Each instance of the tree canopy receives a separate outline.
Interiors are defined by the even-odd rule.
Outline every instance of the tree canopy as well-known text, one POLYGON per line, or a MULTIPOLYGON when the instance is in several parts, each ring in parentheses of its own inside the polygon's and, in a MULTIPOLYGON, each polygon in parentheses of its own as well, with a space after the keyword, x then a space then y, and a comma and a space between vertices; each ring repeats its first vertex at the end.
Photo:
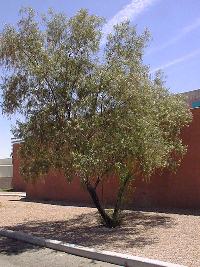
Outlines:
POLYGON ((14 136, 23 140, 20 152, 22 160, 21 174, 28 180, 34 180, 53 169, 61 170, 69 181, 77 175, 86 187, 105 222, 108 227, 115 226, 122 199, 126 188, 129 182, 135 179, 139 173, 148 178, 158 169, 169 168, 175 168, 179 163, 186 150, 180 137, 180 133, 183 127, 187 126, 191 120, 191 114, 185 100, 179 95, 172 94, 166 87, 161 74, 158 72, 152 77, 148 66, 143 63, 144 50, 149 40, 149 35, 148 31, 138 35, 135 27, 128 21, 115 25, 112 32, 108 35, 106 45, 101 47, 102 28, 104 20, 94 15, 90 15, 87 10, 81 10, 74 16, 70 18, 63 14, 51 11, 39 20, 32 9, 21 10, 21 18, 16 26, 6 25, 0 36, 0 66, 4 68, 4 75, 1 87, 3 113, 9 115, 19 112, 23 115, 23 121, 18 121, 14 130, 14 136), (120 181, 118 196, 113 214, 109 216, 100 204, 96 189, 103 177, 112 173, 116 174, 120 181))

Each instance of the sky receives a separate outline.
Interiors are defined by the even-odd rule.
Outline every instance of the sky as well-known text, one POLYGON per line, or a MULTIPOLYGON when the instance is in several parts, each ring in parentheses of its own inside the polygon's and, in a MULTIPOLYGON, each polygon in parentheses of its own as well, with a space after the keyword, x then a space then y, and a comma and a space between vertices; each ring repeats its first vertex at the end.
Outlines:
MULTIPOLYGON (((138 32, 142 32, 147 27, 151 33, 152 39, 145 52, 144 62, 150 66, 150 70, 152 74, 161 68, 164 72, 166 77, 166 84, 173 93, 188 91, 200 88, 200 0, 42 0, 0 0, 0 32, 6 24, 15 24, 19 18, 18 12, 21 7, 32 7, 38 12, 44 14, 50 7, 55 10, 64 12, 69 16, 73 16, 80 8, 84 8, 88 9, 90 13, 98 15, 106 19, 106 23, 103 28, 104 36, 112 31, 113 25, 128 19, 137 26, 138 32)), ((11 142, 11 125, 15 123, 15 118, 8 119, 3 115, 0 109, 0 158, 10 157, 12 147, 11 142)), ((101 41, 104 43, 105 39, 101 41)), ((2 73, 0 68, 0 75, 2 73)))

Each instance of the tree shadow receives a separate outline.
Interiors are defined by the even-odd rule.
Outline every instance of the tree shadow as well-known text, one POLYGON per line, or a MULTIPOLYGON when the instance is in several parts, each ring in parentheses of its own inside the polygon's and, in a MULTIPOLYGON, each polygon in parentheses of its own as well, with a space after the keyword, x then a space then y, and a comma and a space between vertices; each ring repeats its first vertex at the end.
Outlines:
MULTIPOLYGON (((16 231, 20 231, 49 239, 54 239, 69 243, 101 249, 118 251, 119 252, 131 247, 143 247, 158 242, 158 236, 148 234, 148 231, 153 228, 158 228, 162 227, 164 232, 165 228, 173 227, 175 224, 174 220, 168 216, 164 215, 149 214, 138 211, 125 211, 123 224, 119 227, 112 229, 107 228, 99 224, 98 216, 96 212, 92 212, 85 214, 78 215, 77 217, 63 221, 55 221, 51 222, 47 221, 31 221, 13 226, 4 227, 4 229, 8 229, 16 231)), ((20 253, 27 249, 22 246, 17 250, 12 253, 20 253)), ((7 248, 9 254, 12 249, 7 248)))
POLYGON ((32 250, 33 251, 37 251, 42 248, 39 247, 28 243, 27 243, 11 239, 6 237, 0 236, 0 254, 7 255, 16 255, 21 253, 24 252, 32 250))

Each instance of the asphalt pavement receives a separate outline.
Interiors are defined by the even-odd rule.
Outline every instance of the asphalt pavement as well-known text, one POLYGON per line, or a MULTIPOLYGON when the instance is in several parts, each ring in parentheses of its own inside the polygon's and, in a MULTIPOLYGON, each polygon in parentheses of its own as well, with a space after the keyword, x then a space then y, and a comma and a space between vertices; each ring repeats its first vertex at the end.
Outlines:
POLYGON ((0 267, 72 267, 114 267, 118 265, 116 265, 107 263, 93 260, 80 257, 57 251, 46 248, 44 248, 23 242, 10 239, 0 236, 0 267))

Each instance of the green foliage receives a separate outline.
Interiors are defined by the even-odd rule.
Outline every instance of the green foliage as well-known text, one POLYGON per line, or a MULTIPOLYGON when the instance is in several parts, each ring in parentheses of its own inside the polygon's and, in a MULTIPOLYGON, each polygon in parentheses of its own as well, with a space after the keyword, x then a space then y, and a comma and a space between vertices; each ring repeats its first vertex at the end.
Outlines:
POLYGON ((21 11, 21 18, 16 27, 12 26, 6 26, 0 36, 0 64, 4 69, 6 74, 1 87, 3 100, 2 105, 4 114, 22 113, 24 122, 18 122, 14 131, 15 136, 22 139, 21 156, 23 160, 22 173, 27 179, 35 179, 52 169, 58 169, 64 172, 66 177, 70 180, 77 174, 84 184, 93 183, 110 173, 116 173, 120 177, 122 186, 126 188, 127 180, 131 180, 141 173, 148 177, 157 169, 168 168, 175 168, 179 163, 186 150, 180 138, 180 132, 182 128, 188 125, 191 120, 189 108, 182 97, 173 94, 165 87, 162 76, 159 72, 152 78, 149 72, 149 67, 143 64, 143 53, 149 39, 148 30, 140 35, 136 33, 136 28, 127 21, 115 26, 113 32, 109 34, 105 48, 100 52, 100 43, 102 32, 103 19, 93 15, 89 15, 86 10, 80 10, 73 18, 68 18, 63 14, 57 14, 51 11, 38 23, 33 9, 26 9, 21 11))

